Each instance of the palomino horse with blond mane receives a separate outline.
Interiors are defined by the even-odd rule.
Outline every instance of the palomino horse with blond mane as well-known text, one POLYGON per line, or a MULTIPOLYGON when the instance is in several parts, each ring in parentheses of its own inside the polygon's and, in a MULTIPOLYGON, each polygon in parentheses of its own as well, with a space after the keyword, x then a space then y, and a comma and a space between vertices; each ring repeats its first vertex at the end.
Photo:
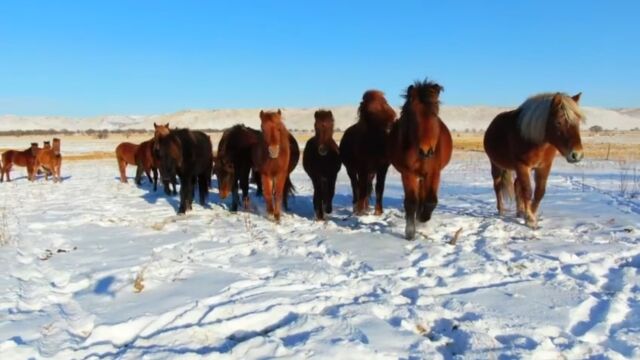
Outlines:
POLYGON ((276 222, 280 221, 282 204, 289 192, 292 192, 293 188, 289 178, 289 174, 292 169, 291 156, 292 158, 292 145, 290 141, 291 135, 286 128, 282 120, 282 113, 279 108, 276 112, 260 111, 261 128, 262 132, 257 145, 252 148, 252 158, 253 170, 259 172, 268 215, 273 217, 276 222))
POLYGON ((376 196, 375 215, 382 215, 382 202, 386 175, 390 164, 387 152, 387 136, 396 118, 396 113, 386 100, 382 91, 369 90, 364 93, 358 109, 358 122, 347 129, 342 137, 339 148, 341 159, 346 169, 351 182, 354 212, 357 216, 368 212, 369 204, 369 199, 372 189, 373 178, 376 177, 376 196))
POLYGON ((31 147, 23 151, 13 150, 5 151, 2 155, 2 164, 0 174, 0 182, 4 181, 5 175, 8 182, 11 181, 10 176, 10 172, 13 166, 16 165, 26 167, 29 181, 34 181, 36 174, 36 156, 40 149, 39 148, 37 143, 31 143, 31 147))
POLYGON ((546 93, 531 97, 516 109, 499 114, 492 122, 486 131, 484 139, 484 148, 491 162, 491 170, 497 202, 497 208, 500 215, 504 214, 504 198, 509 198, 515 193, 518 216, 523 216, 527 226, 533 228, 537 226, 537 210, 545 192, 546 184, 554 159, 558 151, 564 156, 569 163, 578 163, 583 157, 579 125, 584 121, 584 116, 578 104, 581 94, 572 97, 562 93, 546 93), (531 170, 534 170, 535 190, 533 193, 530 177, 531 170), (516 172, 515 184, 511 178, 511 170, 516 172))
POLYGON ((405 235, 408 240, 414 239, 416 228, 415 222, 416 218, 421 222, 428 222, 438 202, 438 193, 441 171, 449 163, 452 152, 452 140, 450 132, 439 116, 439 95, 443 89, 439 84, 433 82, 425 81, 415 83, 408 87, 405 96, 406 101, 402 109, 400 119, 394 124, 389 137, 389 151, 391 163, 401 174, 405 197, 404 202, 406 222, 405 235))

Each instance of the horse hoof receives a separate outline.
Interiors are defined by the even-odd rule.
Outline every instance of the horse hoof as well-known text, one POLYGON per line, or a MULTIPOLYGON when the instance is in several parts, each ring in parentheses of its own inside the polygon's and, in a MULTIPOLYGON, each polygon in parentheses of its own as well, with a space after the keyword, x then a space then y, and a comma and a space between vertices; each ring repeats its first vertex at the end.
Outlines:
POLYGON ((416 232, 414 224, 407 224, 405 230, 405 238, 409 241, 411 241, 415 239, 415 232, 416 232))
POLYGON ((383 214, 383 210, 380 208, 381 209, 377 208, 376 207, 374 214, 374 215, 379 216, 383 214))

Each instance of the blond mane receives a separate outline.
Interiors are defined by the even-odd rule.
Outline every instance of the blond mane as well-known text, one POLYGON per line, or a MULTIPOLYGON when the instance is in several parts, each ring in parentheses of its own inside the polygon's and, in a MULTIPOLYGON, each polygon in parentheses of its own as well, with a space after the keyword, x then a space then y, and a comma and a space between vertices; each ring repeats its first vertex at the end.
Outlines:
POLYGON ((561 110, 564 111, 564 117, 572 126, 584 120, 584 115, 576 102, 569 96, 563 93, 544 93, 530 97, 518 108, 519 114, 517 119, 519 132, 522 137, 534 143, 538 144, 543 142, 546 134, 546 125, 550 114, 552 101, 557 94, 561 97, 561 110))

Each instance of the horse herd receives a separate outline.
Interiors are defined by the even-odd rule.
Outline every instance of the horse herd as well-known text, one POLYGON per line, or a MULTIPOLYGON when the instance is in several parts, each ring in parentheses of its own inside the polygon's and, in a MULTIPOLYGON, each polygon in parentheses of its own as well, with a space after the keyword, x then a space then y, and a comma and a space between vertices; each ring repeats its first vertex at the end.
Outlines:
MULTIPOLYGON (((440 95, 444 88, 438 84, 427 80, 415 82, 407 88, 399 118, 381 91, 369 90, 364 93, 358 109, 358 121, 345 131, 339 145, 333 140, 334 118, 330 110, 315 111, 315 135, 306 143, 303 153, 303 167, 314 185, 313 204, 316 218, 322 220, 331 211, 337 175, 344 164, 351 183, 353 211, 356 215, 368 214, 375 177, 375 215, 382 214, 385 180, 390 164, 400 173, 404 190, 404 204, 406 221, 405 236, 410 240, 415 237, 416 222, 428 222, 437 204, 441 171, 450 162, 453 146, 451 134, 439 115, 440 95)), ((127 164, 137 165, 136 183, 140 183, 143 171, 157 190, 158 171, 166 193, 176 195, 177 178, 181 183, 179 215, 191 210, 197 184, 200 204, 205 204, 213 175, 217 176, 220 198, 232 195, 231 211, 237 211, 240 203, 238 189, 242 189, 242 203, 245 209, 249 207, 249 181, 257 183, 257 195, 264 195, 268 216, 279 223, 283 207, 287 209, 287 196, 295 191, 289 176, 301 158, 298 143, 285 127, 281 111, 260 111, 261 129, 257 130, 238 124, 223 132, 215 157, 210 137, 202 132, 154 124, 154 137, 140 144, 122 143, 115 149, 122 182, 127 182, 125 171, 127 164)), ((579 107, 580 94, 569 96, 560 92, 540 94, 530 97, 516 109, 498 114, 485 132, 484 149, 490 160, 498 213, 504 215, 504 201, 515 197, 518 216, 524 217, 526 226, 537 228, 537 210, 545 191, 546 183, 554 158, 558 150, 571 164, 580 161, 583 157, 579 126, 585 118, 579 107), (532 190, 531 174, 533 170, 536 190, 532 190)), ((13 153, 14 160, 21 158, 13 153)))
POLYGON ((54 182, 61 181, 60 173, 62 160, 60 148, 60 138, 53 138, 53 146, 50 141, 44 141, 43 148, 39 147, 37 142, 33 142, 30 147, 24 150, 8 150, 3 153, 1 157, 0 172, 0 182, 4 182, 6 176, 6 181, 11 181, 10 176, 10 171, 14 165, 26 167, 28 180, 34 181, 37 173, 44 172, 46 180, 52 175, 54 182))

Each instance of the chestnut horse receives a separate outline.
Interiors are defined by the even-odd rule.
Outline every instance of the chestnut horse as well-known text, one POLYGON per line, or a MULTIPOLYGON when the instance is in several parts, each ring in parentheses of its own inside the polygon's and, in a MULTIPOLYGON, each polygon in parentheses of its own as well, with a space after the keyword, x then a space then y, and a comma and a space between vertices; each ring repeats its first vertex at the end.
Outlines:
POLYGON ((415 221, 426 222, 430 219, 438 201, 438 193, 441 171, 450 162, 452 151, 452 138, 449 130, 439 116, 439 95, 444 88, 436 83, 428 81, 422 81, 409 86, 404 96, 406 100, 402 108, 400 119, 394 124, 389 137, 389 151, 391 162, 396 170, 401 173, 405 197, 404 202, 406 223, 405 234, 407 240, 414 240, 416 228, 415 221))
POLYGON ((23 151, 11 150, 5 151, 2 155, 2 167, 0 173, 0 182, 4 181, 5 175, 8 182, 11 181, 10 176, 10 172, 13 166, 14 165, 26 167, 29 181, 35 181, 36 169, 35 165, 36 160, 36 156, 39 150, 37 143, 31 143, 31 147, 23 151))
POLYGON ((123 142, 116 147, 115 152, 118 164, 120 175, 120 179, 122 183, 127 183, 126 168, 127 165, 136 165, 135 155, 138 149, 138 145, 131 143, 127 142, 123 142))
POLYGON ((48 141, 45 142, 44 147, 37 152, 35 164, 36 169, 44 168, 45 178, 48 182, 49 175, 52 175, 54 182, 61 182, 61 165, 62 159, 60 147, 60 139, 54 138, 52 147, 48 141))
POLYGON ((153 150, 159 160, 159 168, 164 184, 171 182, 177 175, 180 179, 180 203, 177 213, 183 214, 192 209, 193 198, 195 190, 194 185, 197 181, 198 187, 200 204, 204 206, 209 193, 213 162, 212 146, 210 137, 203 132, 186 129, 176 129, 170 130, 168 124, 164 126, 159 126, 154 123, 155 131, 153 150))
POLYGON ((358 109, 359 118, 357 123, 348 128, 342 137, 339 148, 341 159, 346 169, 351 182, 354 208, 354 214, 359 215, 367 213, 369 206, 369 199, 372 189, 373 178, 376 177, 376 196, 375 215, 382 215, 382 202, 386 175, 390 164, 387 152, 387 136, 396 118, 396 112, 387 102, 382 92, 375 90, 365 91, 358 109))
POLYGON ((504 215, 504 199, 509 198, 515 193, 517 208, 517 215, 525 218, 526 225, 532 228, 537 228, 537 210, 545 192, 547 180, 555 157, 558 151, 564 156, 569 163, 578 163, 583 157, 579 125, 584 121, 584 116, 578 104, 581 92, 572 97, 562 93, 544 93, 529 98, 515 110, 504 112, 496 116, 485 132, 484 141, 484 148, 491 162, 491 170, 497 202, 497 208, 500 215, 504 215), (530 173, 534 169, 535 191, 532 192, 530 173), (516 172, 516 181, 512 181, 511 170, 516 172))
POLYGON ((158 164, 158 160, 154 157, 153 153, 154 139, 153 138, 139 144, 134 156, 134 160, 137 165, 135 180, 136 185, 141 185, 142 175, 143 171, 147 176, 149 182, 153 184, 153 192, 157 191, 158 169, 157 171, 158 164), (151 174, 153 174, 153 178, 152 180, 151 174))
MULTIPOLYGON (((248 209, 249 205, 249 177, 252 166, 252 148, 258 145, 260 136, 260 131, 241 125, 236 125, 224 131, 218 145, 217 155, 214 159, 214 166, 213 170, 218 180, 219 195, 221 199, 225 199, 231 191, 232 195, 232 202, 230 210, 234 212, 238 210, 239 202, 238 186, 242 191, 243 208, 248 209)), ((257 185, 261 187, 260 180, 257 185)))
POLYGON ((335 186, 338 173, 341 167, 341 163, 338 146, 333 139, 334 123, 334 118, 331 111, 323 110, 317 110, 314 115, 315 121, 314 126, 315 132, 315 136, 309 139, 306 144, 303 155, 303 166, 305 171, 311 179, 314 189, 313 202, 316 218, 319 220, 324 220, 326 214, 332 213, 332 203, 335 192, 335 186))
POLYGON ((261 111, 260 114, 262 132, 257 145, 252 148, 252 161, 255 171, 259 172, 261 179, 268 216, 273 217, 276 222, 280 222, 281 212, 281 207, 286 198, 287 194, 294 190, 289 178, 289 174, 297 163, 293 165, 291 161, 292 155, 292 149, 291 136, 283 123, 280 109, 276 112, 269 112, 261 111))

